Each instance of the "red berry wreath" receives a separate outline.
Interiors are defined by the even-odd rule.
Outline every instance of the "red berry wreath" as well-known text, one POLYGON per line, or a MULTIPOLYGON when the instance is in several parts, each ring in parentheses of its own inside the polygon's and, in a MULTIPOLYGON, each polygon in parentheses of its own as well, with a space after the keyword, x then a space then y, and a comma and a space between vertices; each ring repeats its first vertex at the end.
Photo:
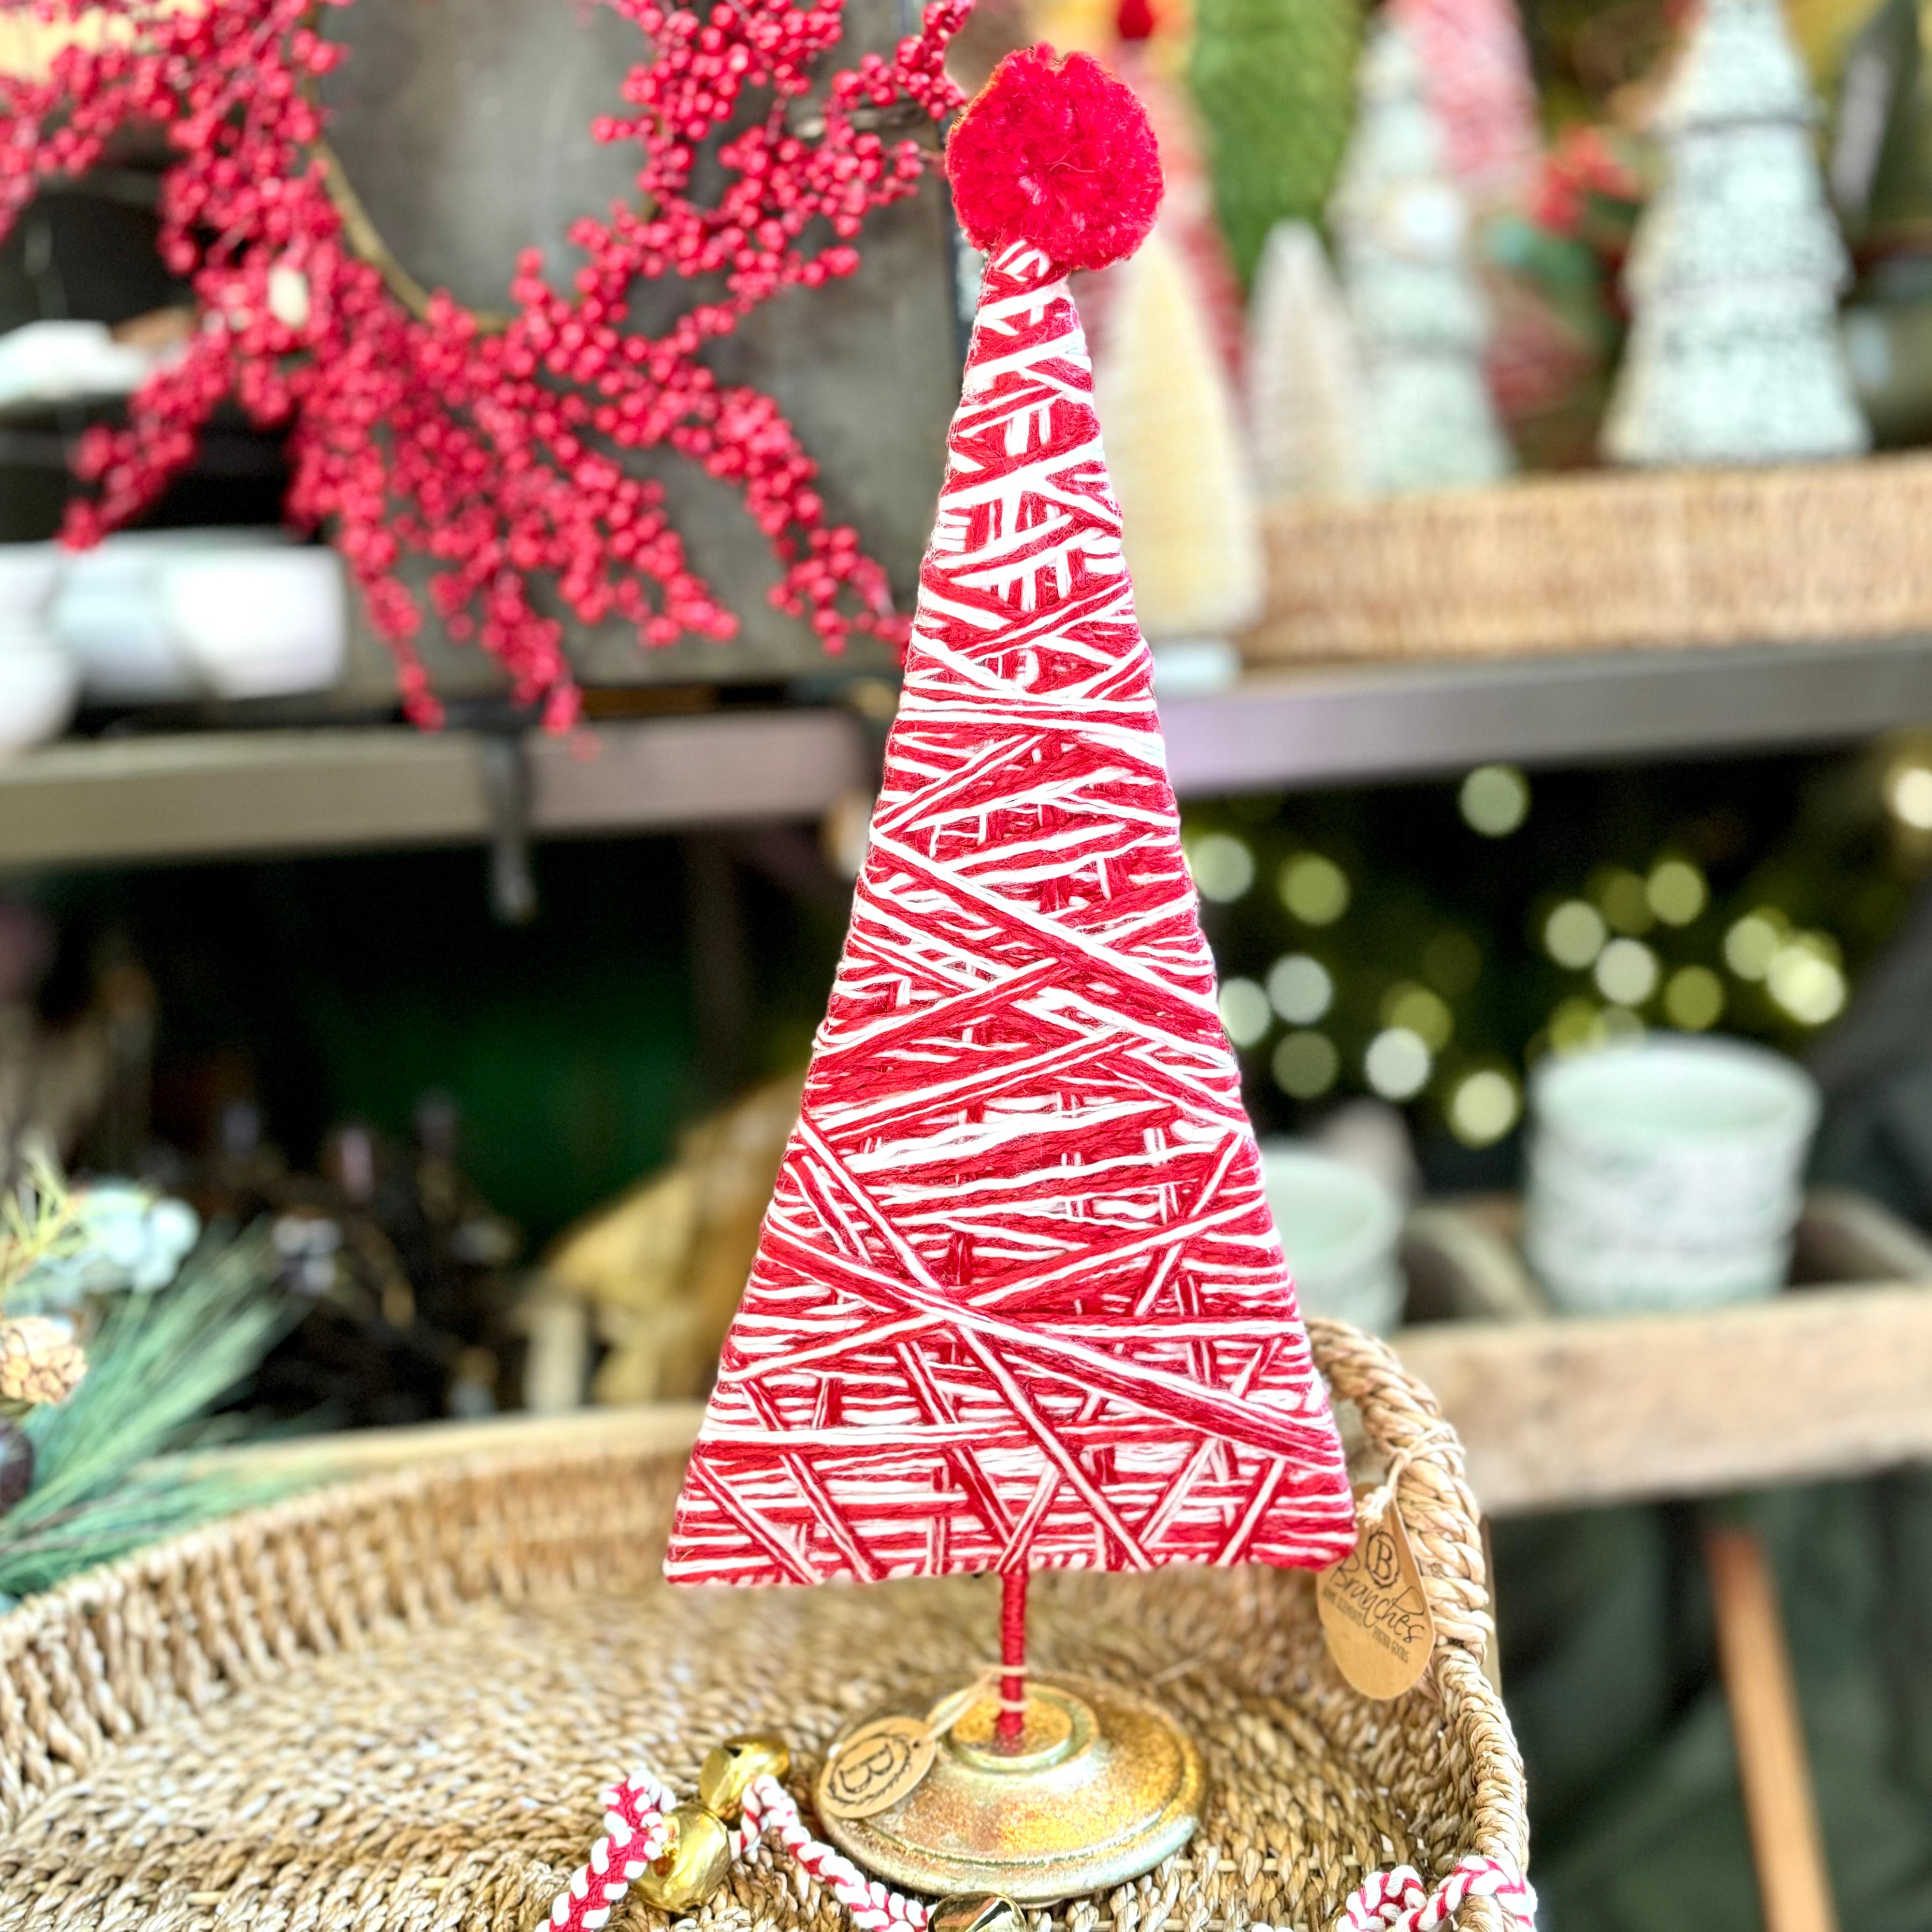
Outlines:
POLYGON ((572 226, 584 262, 568 290, 550 286, 536 250, 523 256, 510 290, 514 311, 496 328, 440 294, 415 314, 353 244, 330 186, 312 86, 343 54, 309 25, 314 0, 209 0, 205 10, 171 10, 160 0, 32 0, 36 16, 59 23, 107 13, 125 30, 63 49, 44 82, 0 76, 0 235, 48 176, 85 172, 124 123, 160 122, 178 156, 162 182, 160 242, 167 266, 194 286, 202 320, 186 353, 136 393, 125 428, 90 431, 77 466, 97 492, 70 509, 65 540, 82 546, 142 512, 192 455, 211 411, 231 394, 259 424, 287 425, 292 518, 328 526, 364 593, 373 625, 396 652, 406 707, 421 722, 440 713, 413 644, 422 614, 397 571, 406 553, 433 560, 430 597, 452 636, 476 639, 512 673, 515 694, 561 728, 576 718, 580 698, 562 650, 563 625, 532 598, 532 579, 550 576, 562 604, 587 624, 619 614, 650 644, 734 634, 736 621, 689 565, 656 483, 628 473, 623 453, 665 446, 736 488, 782 566, 773 598, 836 650, 853 629, 897 635, 884 574, 848 527, 827 526, 812 461, 774 400, 753 388, 721 386, 699 352, 781 290, 850 274, 866 214, 913 192, 929 158, 913 140, 890 143, 854 119, 908 100, 938 118, 958 102, 941 60, 970 0, 936 0, 890 59, 870 53, 830 82, 820 134, 794 135, 783 116, 842 31, 842 0, 718 0, 704 14, 649 0, 609 0, 649 43, 622 86, 629 112, 599 118, 593 138, 638 143, 641 204, 572 226), (626 295, 636 278, 722 276, 723 297, 696 302, 660 338, 626 329, 626 295), (694 161, 754 90, 769 90, 770 109, 718 147, 726 183, 713 206, 692 199, 694 161))

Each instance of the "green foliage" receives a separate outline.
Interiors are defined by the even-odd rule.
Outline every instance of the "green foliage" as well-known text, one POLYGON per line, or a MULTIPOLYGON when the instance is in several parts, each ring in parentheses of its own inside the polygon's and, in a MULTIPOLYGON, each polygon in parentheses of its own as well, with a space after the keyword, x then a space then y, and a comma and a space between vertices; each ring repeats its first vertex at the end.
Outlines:
POLYGON ((16 1288, 44 1263, 68 1258, 86 1243, 78 1205, 58 1166, 44 1154, 35 1152, 26 1156, 26 1172, 14 1187, 0 1196, 0 1304, 4 1304, 16 1288))
MULTIPOLYGON (((1419 1034, 1430 1052, 1426 1084, 1403 1096, 1430 1186, 1448 1192, 1514 1185, 1521 1154, 1517 1138, 1467 1134, 1456 1106, 1463 1082, 1487 1069, 1505 1074, 1518 1090, 1540 1056, 1652 1030, 1717 1029, 1802 1057, 1816 1043, 1842 996, 1890 942, 1932 868, 1932 838, 1907 837, 1884 805, 1887 770, 1932 755, 1901 740, 1853 755, 1768 757, 1532 774, 1526 815, 1507 834, 1483 836, 1469 819, 1456 784, 1190 802, 1183 833, 1196 853, 1216 832, 1244 848, 1246 890, 1203 908, 1223 990, 1245 981, 1259 1024, 1240 1028, 1245 1099, 1262 1132, 1309 1132, 1336 1102, 1378 1092, 1368 1058, 1378 1034, 1399 1025, 1419 1034), (1649 956, 1648 992, 1622 992, 1598 976, 1610 942, 1649 956), (1327 908, 1293 902, 1291 873, 1312 861, 1338 873, 1348 886, 1327 908), (1666 914, 1652 891, 1660 862, 1701 875, 1703 890, 1666 914), (1552 944, 1552 916, 1567 905, 1595 931, 1582 954, 1552 944), (1719 995, 1716 1007, 1686 1018, 1679 976, 1689 971, 1719 995), (1752 964, 1738 928, 1756 928, 1766 951, 1752 964), (1781 986, 1768 968, 1782 951, 1792 976, 1781 986), (1298 986, 1276 979, 1287 961, 1300 961, 1298 986)), ((1845 1114, 1846 1141, 1889 1131, 1876 1103, 1845 1114)), ((1900 1157, 1895 1197, 1911 1212, 1911 1168, 1900 1157)))
POLYGON ((224 1245, 203 1246, 172 1287, 152 1294, 117 1295, 87 1347, 89 1373, 66 1403, 36 1411, 22 1425, 36 1451, 36 1480, 28 1495, 0 1520, 0 1592, 14 1597, 50 1587, 77 1570, 124 1556, 164 1534, 270 1498, 284 1484, 242 1474, 178 1473, 142 1466, 164 1449, 176 1445, 218 1400, 256 1366, 286 1322, 284 1301, 275 1286, 266 1232, 257 1229, 224 1245))
POLYGON ((1208 132, 1208 155, 1218 217, 1243 283, 1252 278, 1270 228, 1282 220, 1322 220, 1354 118, 1354 70, 1363 30, 1360 0, 1200 0, 1189 78, 1208 132))

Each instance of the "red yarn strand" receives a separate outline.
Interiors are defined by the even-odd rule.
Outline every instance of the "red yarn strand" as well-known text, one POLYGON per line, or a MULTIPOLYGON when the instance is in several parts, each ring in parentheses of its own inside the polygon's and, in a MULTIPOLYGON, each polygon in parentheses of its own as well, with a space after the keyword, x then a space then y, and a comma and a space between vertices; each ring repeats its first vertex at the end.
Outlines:
POLYGON ((1025 1729, 1024 1705, 1027 1690, 1026 1610, 1029 1572, 1023 1568, 1009 1570, 1003 1575, 1000 1627, 1000 1661, 1004 1670, 1000 1681, 1000 1710, 995 1726, 995 1739, 1001 1746, 1010 1750, 1018 1744, 1025 1729))

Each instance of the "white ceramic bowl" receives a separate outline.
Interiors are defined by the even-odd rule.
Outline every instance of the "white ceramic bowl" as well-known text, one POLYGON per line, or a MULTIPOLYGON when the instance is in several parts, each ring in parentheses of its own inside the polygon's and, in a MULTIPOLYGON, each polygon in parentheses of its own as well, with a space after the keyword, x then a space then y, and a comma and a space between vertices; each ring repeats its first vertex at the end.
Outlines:
POLYGON ((1768 1051, 1731 1040, 1665 1036, 1544 1065, 1532 1084, 1532 1126, 1523 1242, 1530 1264, 1558 1305, 1578 1312, 1701 1306, 1774 1293, 1788 1269, 1791 1232, 1802 1205, 1802 1172, 1820 1108, 1815 1084, 1796 1065, 1768 1051))
POLYGON ((55 604, 52 621, 62 641, 76 659, 88 697, 106 703, 134 704, 178 700, 194 696, 197 690, 196 674, 175 644, 160 605, 157 584, 132 578, 65 584, 55 604))
POLYGON ((1402 1204, 1382 1184, 1360 1168, 1291 1140, 1276 1138, 1262 1143, 1264 1186, 1304 1313, 1333 1316, 1377 1334, 1390 1334, 1400 1322, 1406 1291, 1396 1258, 1403 1218, 1402 1204))
POLYGON ((16 628, 0 632, 0 756, 12 754, 58 735, 71 717, 79 695, 80 674, 74 661, 47 632, 34 634, 16 628))
POLYGON ((155 365, 154 351, 115 341, 107 326, 98 321, 48 320, 27 323, 0 335, 0 402, 47 401, 69 398, 124 395, 134 389, 155 365))
POLYGON ((92 587, 104 583, 155 582, 162 565, 188 556, 283 550, 292 547, 286 535, 279 526, 206 526, 114 532, 92 548, 67 554, 64 576, 65 583, 92 587))
POLYGON ((208 687, 219 696, 236 698, 284 695, 327 688, 340 676, 346 645, 346 596, 340 564, 334 550, 318 547, 191 554, 164 562, 160 573, 160 600, 170 636, 208 687))
POLYGON ((58 546, 51 542, 0 544, 0 625, 38 622, 52 598, 61 571, 62 556, 58 546))
POLYGON ((1778 1293, 1788 1278, 1792 1243, 1788 1236, 1692 1253, 1640 1244, 1594 1244, 1556 1229, 1525 1235, 1525 1258, 1558 1308, 1570 1313, 1600 1315, 1691 1310, 1766 1298, 1778 1293))
POLYGON ((159 578, 164 564, 192 556, 230 554, 286 546, 280 530, 266 526, 117 532, 92 549, 74 554, 67 560, 51 615, 55 628, 80 664, 87 695, 103 702, 129 704, 175 701, 194 697, 202 688, 200 674, 175 640, 162 606, 159 578))

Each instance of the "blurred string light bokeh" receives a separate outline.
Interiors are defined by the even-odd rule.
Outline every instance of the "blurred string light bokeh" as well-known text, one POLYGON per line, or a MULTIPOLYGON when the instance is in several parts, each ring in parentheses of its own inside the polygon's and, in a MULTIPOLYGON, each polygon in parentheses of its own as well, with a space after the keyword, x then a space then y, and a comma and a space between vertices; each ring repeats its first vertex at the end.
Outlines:
POLYGON ((1242 1061, 1250 1108, 1265 1130, 1304 1131, 1335 1102, 1366 1094, 1408 1109, 1420 1145, 1453 1166, 1502 1160, 1522 1116, 1525 1078, 1538 1060, 1662 1030, 1735 1032, 1798 1054, 1846 1010, 1862 968, 1886 943, 1932 862, 1932 732, 1900 736, 1858 754, 1749 760, 1607 772, 1532 772, 1487 765, 1446 782, 1364 792, 1225 800, 1187 808, 1183 838, 1220 970, 1221 1018, 1242 1061))

